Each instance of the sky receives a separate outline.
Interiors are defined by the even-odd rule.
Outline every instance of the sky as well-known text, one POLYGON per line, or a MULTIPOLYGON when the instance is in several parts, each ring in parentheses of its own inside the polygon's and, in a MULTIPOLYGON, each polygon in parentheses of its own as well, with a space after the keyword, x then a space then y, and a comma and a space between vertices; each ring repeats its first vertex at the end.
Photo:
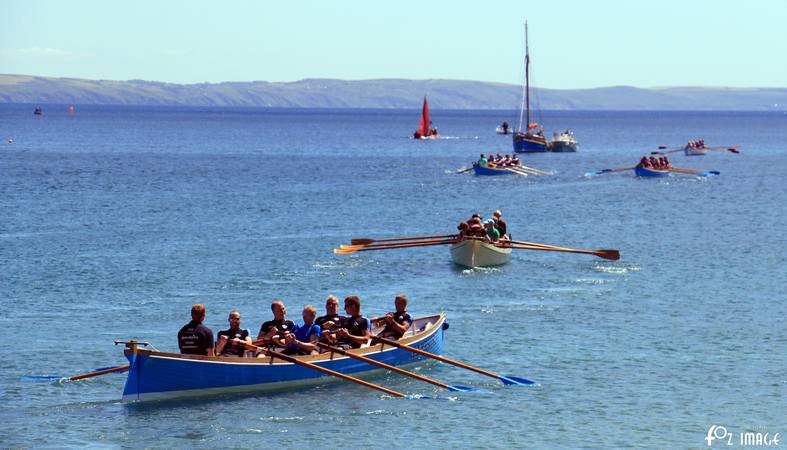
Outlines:
POLYGON ((519 84, 523 81, 524 21, 528 21, 533 85, 546 88, 566 89, 624 85, 642 87, 686 86, 787 87, 787 0, 719 1, 692 0, 626 1, 426 1, 243 1, 100 1, 0 0, 0 73, 115 80, 139 79, 180 83, 239 81, 295 81, 307 78, 372 79, 386 78, 475 80, 519 84))

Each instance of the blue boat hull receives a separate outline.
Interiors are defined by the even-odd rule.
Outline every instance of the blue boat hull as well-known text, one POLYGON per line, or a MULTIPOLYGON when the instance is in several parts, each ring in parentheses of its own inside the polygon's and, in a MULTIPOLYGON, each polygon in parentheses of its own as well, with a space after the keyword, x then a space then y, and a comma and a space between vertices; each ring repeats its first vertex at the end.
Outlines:
POLYGON ((665 177, 669 175, 671 171, 665 170, 657 170, 640 167, 636 167, 634 170, 636 175, 642 177, 665 177))
POLYGON ((542 137, 535 136, 527 134, 515 133, 513 137, 513 148, 516 153, 529 153, 544 152, 548 151, 546 140, 542 137))
MULTIPOLYGON (((270 391, 324 383, 339 379, 304 366, 268 358, 234 358, 185 355, 139 349, 134 352, 128 348, 124 353, 131 365, 122 397, 122 401, 145 401, 208 395, 229 392, 270 391)), ((442 354, 443 348, 445 316, 441 314, 413 321, 420 326, 430 325, 416 335, 402 338, 401 342, 435 354, 442 354)), ((325 353, 318 356, 306 356, 299 359, 339 372, 356 376, 383 369, 358 360, 336 354, 325 353)), ((415 363, 428 358, 409 351, 380 344, 352 351, 369 358, 392 365, 399 366, 415 363)))
POLYGON ((476 164, 473 166, 475 175, 480 176, 490 176, 503 175, 507 175, 516 174, 510 170, 489 168, 480 166, 476 164))

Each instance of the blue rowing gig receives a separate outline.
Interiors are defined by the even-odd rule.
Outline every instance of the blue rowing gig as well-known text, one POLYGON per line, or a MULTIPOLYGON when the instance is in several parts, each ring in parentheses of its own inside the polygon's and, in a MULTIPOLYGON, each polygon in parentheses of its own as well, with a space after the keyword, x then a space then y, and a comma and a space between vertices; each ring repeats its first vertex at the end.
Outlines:
MULTIPOLYGON (((288 389, 326 383, 339 379, 310 368, 269 357, 260 358, 212 357, 155 351, 139 347, 146 343, 126 342, 124 353, 130 366, 122 398, 124 402, 146 401, 210 395, 231 392, 267 391, 288 389)), ((415 319, 411 327, 398 342, 439 355, 443 353, 444 331, 448 327, 443 313, 415 319)), ((384 369, 350 357, 329 352, 311 356, 297 356, 300 360, 345 374, 362 377, 384 369)), ((406 350, 383 344, 376 344, 349 351, 390 365, 403 366, 419 362, 429 358, 406 350)))
POLYGON ((650 168, 646 168, 641 166, 637 166, 634 170, 637 176, 644 177, 665 177, 670 174, 670 170, 659 170, 650 168))
POLYGON ((476 163, 474 163, 473 167, 475 175, 480 176, 489 176, 504 175, 515 174, 514 170, 509 170, 505 168, 497 168, 487 167, 481 166, 476 163))

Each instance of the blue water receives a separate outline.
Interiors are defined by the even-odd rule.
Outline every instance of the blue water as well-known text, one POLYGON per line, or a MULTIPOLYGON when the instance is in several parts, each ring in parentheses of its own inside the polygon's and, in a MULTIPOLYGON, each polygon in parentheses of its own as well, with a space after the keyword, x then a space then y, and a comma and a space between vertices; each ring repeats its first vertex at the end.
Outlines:
POLYGON ((787 290, 787 186, 782 176, 787 166, 787 115, 780 113, 679 113, 572 112, 543 114, 548 130, 571 127, 582 144, 580 153, 526 155, 526 165, 556 172, 549 178, 456 175, 482 152, 510 152, 510 137, 494 135, 495 126, 516 116, 512 111, 433 111, 433 120, 447 139, 425 142, 408 139, 418 121, 418 111, 336 111, 99 107, 79 106, 71 118, 62 106, 45 106, 46 116, 34 117, 31 105, 0 105, 0 341, 5 343, 0 374, 0 447, 305 448, 431 447, 436 448, 706 448, 705 435, 714 423, 734 432, 765 429, 787 435, 787 337, 785 333, 787 290), (207 325, 216 331, 225 327, 228 310, 239 309, 253 333, 270 315, 270 300, 283 298, 293 320, 307 302, 322 308, 326 295, 360 295, 367 316, 389 311, 398 291, 409 295, 414 316, 444 311, 452 324, 446 335, 446 355, 493 371, 538 380, 539 387, 517 388, 450 366, 425 363, 417 370, 438 380, 477 388, 480 392, 455 395, 397 375, 382 375, 372 381, 403 392, 433 396, 438 400, 399 400, 343 381, 306 390, 138 405, 119 403, 125 375, 115 374, 73 383, 23 381, 27 375, 71 375, 125 362, 113 339, 147 339, 161 350, 176 350, 175 333, 186 322, 192 303, 208 304, 207 325), (331 249, 354 238, 450 233, 474 211, 486 215, 501 208, 514 238, 583 249, 618 248, 623 258, 616 263, 587 255, 517 251, 510 264, 494 269, 463 270, 452 265, 444 246, 335 256, 331 249), (636 178, 629 172, 586 178, 585 172, 632 165, 656 145, 676 146, 700 137, 710 145, 742 145, 742 154, 715 153, 702 157, 672 156, 675 166, 721 171, 721 176, 705 179, 679 175, 662 180, 636 178))

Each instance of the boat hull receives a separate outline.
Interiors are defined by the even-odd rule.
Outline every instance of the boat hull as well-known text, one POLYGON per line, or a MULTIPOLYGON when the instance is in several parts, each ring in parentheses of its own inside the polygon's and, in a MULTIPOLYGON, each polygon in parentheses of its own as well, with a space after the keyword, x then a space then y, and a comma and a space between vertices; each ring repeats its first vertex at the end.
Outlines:
POLYGON ((577 142, 553 141, 549 143, 549 151, 554 152, 577 152, 579 145, 577 142))
POLYGON ((639 167, 634 168, 636 175, 642 177, 665 177, 670 174, 670 170, 656 170, 647 168, 639 167))
POLYGON ((501 248, 477 239, 468 239, 452 245, 450 249, 453 262, 458 265, 469 268, 482 267, 491 267, 505 264, 510 260, 511 248, 501 248))
MULTIPOLYGON (((269 358, 236 358, 184 355, 139 349, 135 352, 128 349, 124 352, 130 363, 130 367, 122 398, 123 402, 159 400, 209 395, 230 392, 273 391, 326 383, 337 378, 304 366, 269 358)), ((445 316, 441 314, 415 319, 412 329, 424 329, 415 335, 405 336, 400 342, 436 354, 442 354, 444 337, 445 316)), ((304 356, 299 359, 342 373, 357 376, 382 370, 377 366, 336 354, 327 353, 316 356, 304 356)), ((378 361, 397 366, 412 364, 428 358, 405 350, 379 344, 351 351, 378 361)))
POLYGON ((487 176, 508 175, 515 174, 515 172, 511 170, 502 169, 485 167, 480 166, 476 164, 473 167, 475 175, 480 176, 487 176))
POLYGON ((684 147, 684 151, 686 156, 699 156, 706 155, 707 153, 707 148, 702 147, 704 148, 692 147, 688 145, 684 147))
POLYGON ((513 148, 516 153, 528 153, 547 152, 547 142, 543 137, 526 133, 515 133, 513 136, 513 148))

